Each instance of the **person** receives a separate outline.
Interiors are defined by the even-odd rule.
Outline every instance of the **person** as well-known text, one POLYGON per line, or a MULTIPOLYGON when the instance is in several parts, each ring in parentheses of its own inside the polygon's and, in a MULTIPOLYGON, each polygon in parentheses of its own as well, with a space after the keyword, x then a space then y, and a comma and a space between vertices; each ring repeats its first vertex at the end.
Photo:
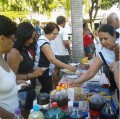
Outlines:
MULTIPOLYGON (((120 35, 120 22, 118 15, 115 13, 110 13, 107 18, 107 24, 111 24, 116 30, 120 35)), ((119 36, 117 40, 117 44, 118 43, 120 42, 120 36, 119 36)))
POLYGON ((94 42, 96 50, 95 53, 95 57, 98 53, 99 55, 99 53, 102 49, 102 46, 99 39, 98 32, 99 28, 98 28, 94 31, 93 36, 94 34, 94 42))
POLYGON ((40 76, 40 74, 41 76, 43 71, 39 68, 34 69, 33 66, 34 68, 34 61, 33 61, 31 56, 29 52, 28 51, 29 49, 32 45, 34 41, 36 33, 35 29, 31 24, 26 22, 23 22, 19 24, 17 29, 16 38, 17 39, 15 43, 14 44, 13 48, 11 50, 7 55, 7 61, 9 65, 16 75, 17 80, 29 80, 31 81, 31 85, 34 87, 35 87, 35 83, 36 77, 40 76))
POLYGON ((40 22, 38 21, 36 21, 35 26, 36 24, 36 28, 34 29, 36 29, 36 33, 37 39, 42 35, 43 35, 43 31, 40 27, 39 24, 40 26, 40 22))
POLYGON ((103 48, 99 54, 99 55, 96 56, 93 62, 93 63, 89 69, 78 79, 71 81, 65 83, 66 86, 71 87, 79 83, 82 83, 89 80, 93 77, 95 76, 95 75, 104 63, 109 67, 110 67, 110 66, 115 60, 115 54, 113 50, 116 44, 115 42, 116 38, 116 32, 114 28, 115 27, 110 26, 112 25, 106 24, 104 25, 103 25, 100 27, 98 33, 99 31, 99 37, 101 44, 103 47, 103 48), (103 57, 101 56, 104 56, 104 60, 103 61, 103 57), (102 55, 100 55, 101 53, 102 55))
POLYGON ((18 96, 17 95, 18 91, 16 83, 16 77, 14 73, 11 69, 7 63, 4 59, 2 55, 9 52, 14 43, 15 39, 15 34, 17 30, 16 24, 12 20, 5 16, 1 15, 0 16, 0 118, 3 119, 12 119, 14 118, 14 114, 16 107, 17 109, 19 104, 18 100, 18 96))
POLYGON ((120 23, 118 15, 115 13, 110 13, 107 17, 107 24, 110 24, 116 29, 120 28, 120 23))
MULTIPOLYGON (((119 45, 120 41, 120 36, 119 38, 120 31, 120 27, 119 22, 120 24, 119 18, 116 13, 111 13, 107 16, 106 21, 106 23, 112 25, 119 34, 118 33, 118 38, 116 39, 116 43, 118 43, 119 45)), ((105 66, 103 66, 103 69, 106 75, 109 80, 110 84, 111 84, 109 89, 113 95, 114 93, 115 95, 116 89, 117 88, 118 90, 117 86, 114 79, 114 74, 105 66)), ((118 91, 117 89, 117 94, 118 92, 118 91)), ((119 55, 118 56, 119 58, 119 55)))
POLYGON ((52 76, 54 69, 54 68, 53 64, 59 67, 67 69, 73 72, 76 71, 76 68, 64 63, 57 59, 56 58, 54 55, 53 51, 51 47, 50 41, 54 40, 58 34, 59 29, 58 25, 52 22, 49 22, 44 29, 44 33, 46 33, 40 37, 39 38, 36 45, 36 50, 35 63, 35 67, 44 67, 48 69, 43 73, 43 75, 38 77, 38 79, 40 82, 42 86, 42 90, 41 88, 40 92, 45 93, 43 92, 47 93, 51 93, 49 92, 53 89, 52 80, 52 76))
POLYGON ((96 49, 92 50, 92 48, 90 48, 90 44, 92 46, 93 43, 94 45, 92 38, 92 36, 88 34, 88 25, 89 24, 85 23, 83 25, 83 42, 84 46, 85 56, 87 56, 90 60, 92 58, 95 50, 96 49))
MULTIPOLYGON (((51 44, 56 58, 61 61, 65 63, 69 63, 70 59, 71 51, 69 38, 68 40, 68 33, 66 29, 65 30, 66 21, 64 16, 59 16, 56 18, 57 26, 58 24, 60 31, 59 29, 59 33, 55 39, 55 40, 52 41, 51 44)), ((54 86, 55 88, 58 84, 60 71, 61 68, 57 66, 55 66, 54 75, 53 73, 54 86)))

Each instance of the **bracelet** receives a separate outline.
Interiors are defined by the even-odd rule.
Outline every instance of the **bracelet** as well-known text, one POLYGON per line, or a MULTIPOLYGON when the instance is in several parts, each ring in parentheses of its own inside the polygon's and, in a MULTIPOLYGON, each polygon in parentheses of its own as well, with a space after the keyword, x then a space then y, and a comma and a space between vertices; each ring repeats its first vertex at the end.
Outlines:
POLYGON ((29 78, 27 73, 26 72, 27 80, 29 79, 29 78))

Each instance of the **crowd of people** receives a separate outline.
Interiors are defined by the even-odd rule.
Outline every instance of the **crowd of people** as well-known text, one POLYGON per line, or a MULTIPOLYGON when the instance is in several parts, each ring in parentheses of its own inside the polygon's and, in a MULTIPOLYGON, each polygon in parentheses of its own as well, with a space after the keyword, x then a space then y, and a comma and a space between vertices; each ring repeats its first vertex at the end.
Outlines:
MULTIPOLYGON (((31 24, 27 22, 23 22, 18 25, 6 16, 0 15, 0 117, 3 119, 13 119, 15 109, 19 107, 18 95, 18 91, 17 84, 25 83, 26 80, 30 80, 33 88, 35 88, 36 83, 36 79, 38 79, 42 86, 40 93, 50 93, 50 91, 58 85, 60 69, 61 68, 67 69, 73 72, 76 72, 76 67, 69 65, 71 53, 70 47, 70 43, 67 32, 64 27, 65 27, 66 21, 65 17, 61 16, 57 16, 56 23, 51 22, 47 23, 47 24, 43 30, 45 32, 42 34, 40 34, 40 29, 38 29, 38 23, 36 23, 36 28, 31 24), (33 53, 32 55, 31 50, 33 53)), ((120 29, 120 22, 118 17, 115 13, 111 13, 107 18, 107 24, 101 25, 97 30, 97 34, 92 36, 88 31, 88 27, 87 23, 83 23, 83 39, 85 55, 90 59, 92 58, 95 51, 94 38, 100 45, 100 49, 98 50, 96 49, 96 56, 91 66, 84 74, 79 77, 81 78, 71 81, 65 82, 66 87, 71 87, 79 83, 82 83, 90 79, 95 76, 99 69, 105 64, 108 70, 110 70, 113 76, 112 82, 113 80, 115 83, 110 85, 116 85, 115 88, 117 88, 119 94, 119 63, 120 65, 119 56, 119 49, 120 35, 119 37, 120 29), (93 48, 91 52, 91 47, 93 48)), ((25 86, 28 87, 27 83, 25 86)))

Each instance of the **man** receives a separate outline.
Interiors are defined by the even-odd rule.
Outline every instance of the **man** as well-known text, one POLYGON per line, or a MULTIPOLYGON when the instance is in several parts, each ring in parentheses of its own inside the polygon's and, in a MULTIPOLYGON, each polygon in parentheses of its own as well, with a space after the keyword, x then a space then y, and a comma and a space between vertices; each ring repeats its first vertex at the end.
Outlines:
MULTIPOLYGON (((57 23, 60 29, 59 33, 55 40, 51 42, 52 47, 55 55, 56 57, 56 58, 65 63, 69 63, 71 51, 70 48, 70 43, 68 39, 68 34, 64 27, 65 27, 66 21, 64 16, 58 16, 56 20, 57 23)), ((53 79, 54 81, 54 86, 55 88, 58 84, 59 76, 60 69, 59 67, 55 67, 53 79)))
POLYGON ((108 15, 107 20, 107 24, 110 24, 116 29, 120 28, 120 22, 118 17, 116 13, 112 13, 108 15))
MULTIPOLYGON (((119 34, 120 35, 120 21, 118 15, 116 13, 112 13, 108 15, 107 20, 107 24, 111 24, 116 30, 119 34)), ((120 43, 120 36, 119 37, 116 42, 116 43, 120 43)))

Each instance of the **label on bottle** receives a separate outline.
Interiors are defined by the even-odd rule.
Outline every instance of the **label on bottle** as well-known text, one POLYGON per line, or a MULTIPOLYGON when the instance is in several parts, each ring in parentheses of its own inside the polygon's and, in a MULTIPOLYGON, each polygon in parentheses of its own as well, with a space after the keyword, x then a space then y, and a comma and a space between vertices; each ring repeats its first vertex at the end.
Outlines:
POLYGON ((33 112, 32 115, 33 118, 38 118, 39 116, 39 112, 33 112))

